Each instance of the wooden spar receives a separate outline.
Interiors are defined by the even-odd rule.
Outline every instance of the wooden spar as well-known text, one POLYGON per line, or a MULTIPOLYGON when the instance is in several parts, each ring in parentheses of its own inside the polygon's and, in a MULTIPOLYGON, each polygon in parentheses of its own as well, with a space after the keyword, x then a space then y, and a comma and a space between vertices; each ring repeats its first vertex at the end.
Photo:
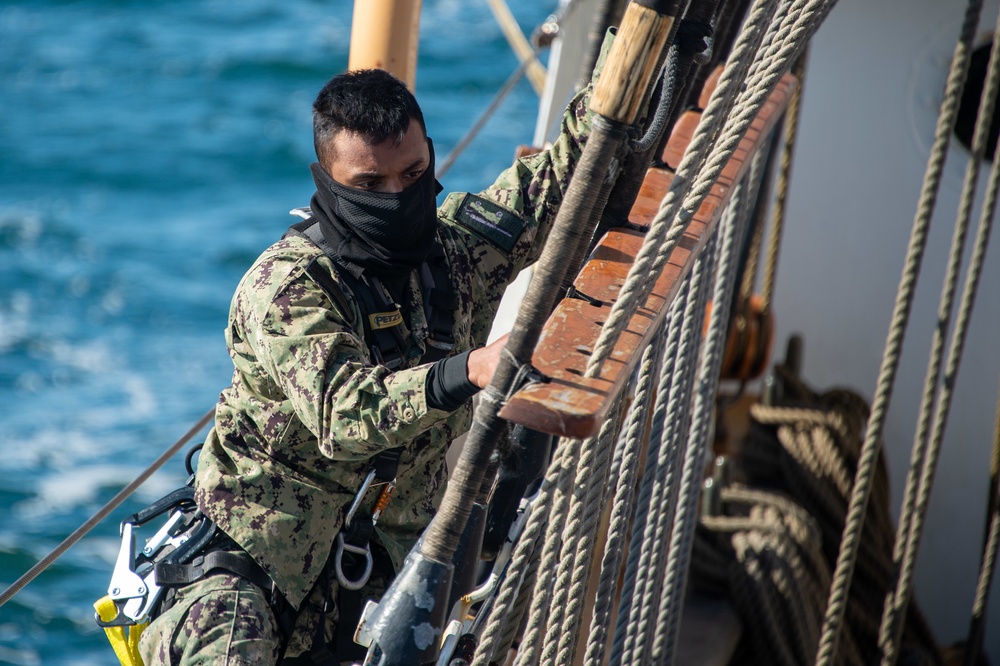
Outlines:
MULTIPOLYGON (((721 217, 735 186, 749 167, 756 152, 764 145, 786 106, 797 80, 786 74, 770 96, 663 269, 648 300, 633 317, 609 359, 604 364, 599 378, 584 378, 588 357, 642 243, 643 233, 630 230, 612 230, 603 237, 573 284, 580 293, 603 304, 597 306, 579 298, 565 298, 559 303, 547 321, 533 355, 531 364, 551 380, 545 383, 532 383, 514 394, 500 412, 500 417, 530 428, 561 436, 582 438, 596 434, 608 414, 614 395, 631 374, 644 348, 665 316, 670 304, 702 247, 721 217)), ((673 176, 665 169, 649 169, 629 219, 636 226, 648 229, 673 176)), ((698 113, 690 111, 677 122, 665 152, 666 162, 675 168, 697 124, 698 113)))
POLYGON ((656 58, 647 55, 661 52, 675 18, 674 13, 666 14, 632 2, 626 12, 619 33, 622 37, 615 40, 604 71, 596 84, 591 100, 591 108, 606 118, 628 125, 634 123, 645 100, 643 92, 647 87, 657 63, 656 58))
POLYGON ((415 85, 421 0, 356 0, 354 7, 348 70, 373 68, 384 69, 406 83, 411 90, 415 90, 415 85))

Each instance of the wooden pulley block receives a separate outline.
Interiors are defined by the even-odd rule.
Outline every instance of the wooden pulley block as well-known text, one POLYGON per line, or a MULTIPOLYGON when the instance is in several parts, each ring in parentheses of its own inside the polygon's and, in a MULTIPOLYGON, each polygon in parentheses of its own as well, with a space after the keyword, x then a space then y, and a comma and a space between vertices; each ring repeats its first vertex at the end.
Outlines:
MULTIPOLYGON (((774 335, 774 322, 772 312, 764 311, 762 297, 753 294, 749 299, 741 299, 735 309, 729 328, 720 374, 723 380, 747 381, 761 377, 769 367, 774 335)), ((706 329, 708 324, 708 315, 706 315, 706 329)))

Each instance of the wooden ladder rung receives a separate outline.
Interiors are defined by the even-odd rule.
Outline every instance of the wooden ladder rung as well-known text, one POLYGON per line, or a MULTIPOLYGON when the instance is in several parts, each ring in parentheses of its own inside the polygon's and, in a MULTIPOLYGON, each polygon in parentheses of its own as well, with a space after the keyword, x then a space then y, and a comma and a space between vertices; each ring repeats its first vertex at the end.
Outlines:
MULTIPOLYGON (((567 297, 558 304, 547 321, 533 355, 532 364, 550 380, 529 385, 514 394, 500 412, 501 417, 530 428, 557 435, 581 438, 595 435, 608 414, 612 400, 626 382, 640 359, 641 353, 665 317, 667 311, 682 282, 717 223, 732 194, 734 184, 744 176, 756 151, 763 146, 786 106, 796 80, 788 74, 777 85, 699 209, 683 237, 662 270, 646 303, 635 313, 597 378, 584 378, 587 362, 605 321, 643 242, 642 232, 622 229, 611 230, 601 239, 573 284, 576 290, 592 301, 567 297)), ((637 226, 648 228, 673 177, 664 169, 649 169, 628 219, 637 226)), ((665 163, 675 166, 671 159, 679 160, 697 125, 698 113, 690 110, 676 124, 664 153, 665 163)))

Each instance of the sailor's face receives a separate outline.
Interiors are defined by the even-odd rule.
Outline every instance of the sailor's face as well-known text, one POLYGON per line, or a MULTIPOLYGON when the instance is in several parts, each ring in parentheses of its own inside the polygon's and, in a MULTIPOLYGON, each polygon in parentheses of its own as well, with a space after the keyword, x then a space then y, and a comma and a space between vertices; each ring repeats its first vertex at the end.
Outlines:
POLYGON ((340 131, 333 138, 333 163, 323 165, 333 179, 339 183, 348 187, 375 192, 398 193, 415 183, 429 166, 430 154, 426 138, 420 124, 412 119, 400 145, 395 145, 391 138, 376 145, 368 144, 362 135, 348 131, 340 131))

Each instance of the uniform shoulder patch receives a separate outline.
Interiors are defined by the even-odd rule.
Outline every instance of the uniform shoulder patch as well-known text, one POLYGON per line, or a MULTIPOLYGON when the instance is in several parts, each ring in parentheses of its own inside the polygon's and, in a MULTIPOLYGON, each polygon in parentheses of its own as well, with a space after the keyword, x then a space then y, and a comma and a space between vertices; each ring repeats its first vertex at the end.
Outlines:
POLYGON ((506 253, 511 251, 519 239, 525 227, 525 222, 517 213, 494 202, 474 194, 466 194, 456 213, 456 221, 491 243, 506 253))

